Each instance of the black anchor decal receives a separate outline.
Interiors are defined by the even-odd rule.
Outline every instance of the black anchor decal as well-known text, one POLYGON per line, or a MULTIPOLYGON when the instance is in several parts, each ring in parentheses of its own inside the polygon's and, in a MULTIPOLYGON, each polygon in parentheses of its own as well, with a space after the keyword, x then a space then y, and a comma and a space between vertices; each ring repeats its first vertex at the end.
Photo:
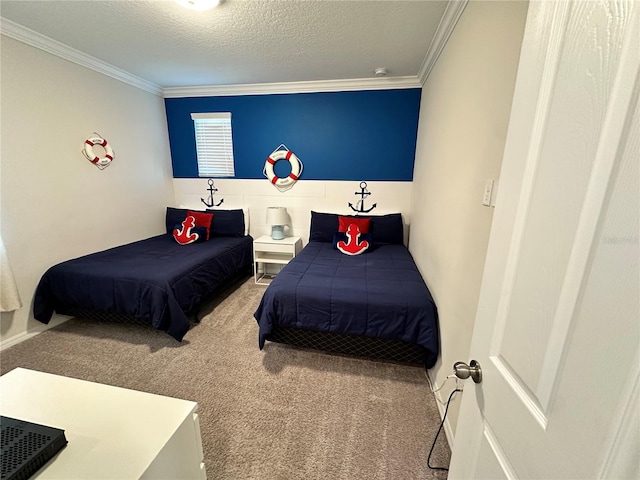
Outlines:
POLYGON ((218 191, 218 189, 214 187, 214 181, 211 179, 209 179, 208 182, 209 187, 208 190, 210 193, 208 200, 208 202, 201 198, 202 203, 204 203, 207 207, 211 208, 215 206, 218 206, 222 204, 224 200, 222 198, 219 203, 215 204, 214 199, 214 193, 218 191))
POLYGON ((372 193, 367 191, 367 183, 363 180, 360 184, 361 192, 355 192, 355 195, 358 195, 362 197, 355 205, 359 205, 359 209, 355 208, 352 203, 348 203, 349 207, 356 212, 361 213, 367 213, 373 210, 378 205, 375 203, 368 209, 364 210, 364 199, 372 193))

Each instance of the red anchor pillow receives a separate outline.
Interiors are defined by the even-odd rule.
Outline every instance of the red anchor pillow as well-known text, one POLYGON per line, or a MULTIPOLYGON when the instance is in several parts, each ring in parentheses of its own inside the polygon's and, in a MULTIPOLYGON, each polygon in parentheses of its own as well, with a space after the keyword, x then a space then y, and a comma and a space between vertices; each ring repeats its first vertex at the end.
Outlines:
POLYGON ((345 232, 339 232, 334 235, 334 247, 344 254, 349 255, 358 255, 364 253, 372 247, 371 235, 360 232, 360 227, 356 224, 353 223, 348 225, 345 232))
POLYGON ((347 216, 339 216, 338 219, 339 225, 338 232, 346 232, 349 225, 354 224, 359 227, 360 233, 364 234, 369 233, 370 229, 371 218, 367 217, 347 216))
POLYGON ((211 227, 214 214, 212 213, 208 213, 190 210, 187 211, 187 216, 193 216, 195 220, 195 227, 204 227, 206 231, 206 236, 205 240, 209 240, 211 227))
POLYGON ((172 233, 175 240, 181 245, 185 245, 197 242, 201 242, 206 240, 206 228, 196 226, 196 219, 192 216, 187 216, 185 220, 179 225, 175 226, 172 233))

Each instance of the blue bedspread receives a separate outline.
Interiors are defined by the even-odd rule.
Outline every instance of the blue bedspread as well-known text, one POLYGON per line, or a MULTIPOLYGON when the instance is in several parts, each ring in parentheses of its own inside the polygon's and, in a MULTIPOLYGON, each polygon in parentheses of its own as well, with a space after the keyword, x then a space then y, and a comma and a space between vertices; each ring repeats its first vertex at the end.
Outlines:
POLYGON ((117 247, 64 262, 50 268, 42 277, 36 291, 34 303, 34 317, 44 323, 48 323, 54 311, 64 315, 68 308, 81 308, 113 313, 132 315, 137 319, 167 333, 180 342, 189 329, 190 323, 187 314, 195 309, 204 297, 213 293, 227 281, 243 270, 248 270, 252 262, 252 237, 217 237, 205 242, 181 246, 170 235, 165 234, 117 247))
POLYGON ((331 243, 310 242, 297 256, 282 269, 267 288, 254 316, 259 323, 259 345, 261 349, 273 327, 293 327, 328 332, 351 334, 399 340, 420 345, 428 351, 429 364, 435 362, 439 349, 437 311, 435 304, 407 248, 402 245, 384 245, 362 255, 348 256, 334 249, 331 243))

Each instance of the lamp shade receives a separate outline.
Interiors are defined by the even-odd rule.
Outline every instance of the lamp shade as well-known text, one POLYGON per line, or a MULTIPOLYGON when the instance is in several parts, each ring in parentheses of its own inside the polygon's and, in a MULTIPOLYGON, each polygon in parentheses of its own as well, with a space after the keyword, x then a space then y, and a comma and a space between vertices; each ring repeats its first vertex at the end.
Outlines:
POLYGON ((288 222, 288 217, 287 213, 286 208, 282 207, 267 207, 266 223, 272 226, 272 231, 271 235, 272 239, 276 240, 280 240, 284 239, 284 227, 288 222))
POLYGON ((266 223, 269 225, 286 225, 288 222, 288 217, 286 208, 282 207, 268 207, 267 210, 266 223))

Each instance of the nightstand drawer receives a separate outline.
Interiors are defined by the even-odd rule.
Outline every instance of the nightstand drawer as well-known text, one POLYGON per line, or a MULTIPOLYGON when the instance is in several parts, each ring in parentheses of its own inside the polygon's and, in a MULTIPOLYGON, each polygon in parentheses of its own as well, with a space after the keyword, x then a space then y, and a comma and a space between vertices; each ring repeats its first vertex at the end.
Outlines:
POLYGON ((290 244, 260 243, 254 243, 254 250, 257 252, 287 253, 293 253, 294 249, 294 246, 290 244))

